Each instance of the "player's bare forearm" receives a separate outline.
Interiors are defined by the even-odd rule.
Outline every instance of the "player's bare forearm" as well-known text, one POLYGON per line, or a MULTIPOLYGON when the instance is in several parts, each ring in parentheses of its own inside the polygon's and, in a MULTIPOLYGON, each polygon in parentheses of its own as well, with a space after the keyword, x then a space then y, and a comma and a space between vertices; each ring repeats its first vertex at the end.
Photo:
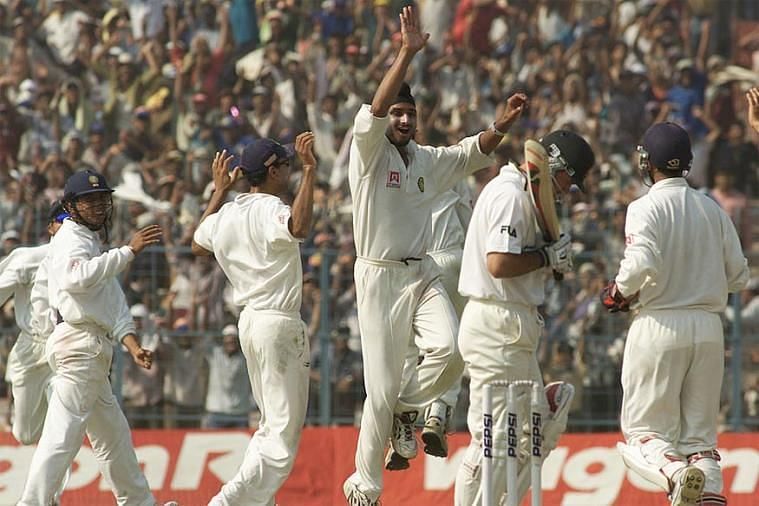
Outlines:
MULTIPOLYGON (((226 191, 215 190, 212 194, 207 206, 203 214, 200 219, 199 224, 209 216, 217 212, 223 204, 226 196, 226 191)), ((194 256, 211 256, 213 252, 205 249, 193 240, 191 243, 191 251, 194 256)))
POLYGON ((383 117, 387 116, 389 109, 398 93, 403 82, 409 66, 415 54, 402 47, 390 68, 383 78, 372 100, 371 109, 372 114, 376 117, 383 117))
POLYGON ((481 152, 487 155, 494 151, 501 141, 504 135, 511 127, 521 115, 523 111, 527 106, 527 96, 521 93, 516 93, 507 99, 507 104, 503 114, 495 120, 492 126, 481 133, 479 137, 479 145, 481 152))
POLYGON ((371 112, 376 117, 385 117, 399 91, 410 64, 415 54, 424 48, 430 35, 421 31, 420 23, 413 8, 408 6, 403 8, 399 16, 400 20, 402 45, 399 53, 381 82, 371 104, 371 112))
POLYGON ((132 354, 136 353, 137 351, 141 349, 140 343, 136 335, 132 333, 127 333, 121 340, 122 344, 126 347, 128 351, 132 354))
POLYGON ((307 237, 311 230, 313 213, 313 194, 316 168, 312 165, 303 165, 303 175, 298 193, 293 203, 289 228, 293 236, 300 239, 307 237))
POLYGON ((140 345, 136 335, 131 332, 123 337, 121 341, 127 348, 134 362, 141 367, 145 369, 150 369, 152 366, 153 358, 153 354, 151 350, 144 349, 140 345))
POLYGON ((201 224, 206 217, 217 212, 225 202, 226 196, 233 185, 243 176, 241 167, 236 167, 230 171, 232 161, 234 156, 228 153, 226 149, 216 153, 211 168, 213 176, 214 189, 204 212, 200 219, 201 224))
POLYGON ((517 277, 528 273, 546 266, 544 256, 536 250, 519 254, 505 253, 488 253, 487 258, 487 265, 489 273, 495 278, 501 279, 517 277))

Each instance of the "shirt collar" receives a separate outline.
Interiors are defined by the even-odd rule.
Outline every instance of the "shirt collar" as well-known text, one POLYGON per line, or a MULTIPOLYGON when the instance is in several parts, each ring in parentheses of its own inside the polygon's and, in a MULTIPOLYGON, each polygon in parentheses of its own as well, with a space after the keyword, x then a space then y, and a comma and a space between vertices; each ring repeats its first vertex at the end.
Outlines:
POLYGON ((508 163, 502 166, 499 172, 499 174, 504 174, 508 173, 519 172, 519 170, 516 165, 512 162, 508 162, 508 163))
POLYGON ((93 240, 99 243, 101 242, 100 236, 98 231, 94 231, 70 218, 68 218, 63 221, 62 227, 67 225, 71 227, 78 233, 84 234, 93 240))
POLYGON ((688 187, 688 184, 685 178, 681 177, 669 177, 661 180, 652 185, 649 191, 652 191, 662 189, 680 187, 688 187))

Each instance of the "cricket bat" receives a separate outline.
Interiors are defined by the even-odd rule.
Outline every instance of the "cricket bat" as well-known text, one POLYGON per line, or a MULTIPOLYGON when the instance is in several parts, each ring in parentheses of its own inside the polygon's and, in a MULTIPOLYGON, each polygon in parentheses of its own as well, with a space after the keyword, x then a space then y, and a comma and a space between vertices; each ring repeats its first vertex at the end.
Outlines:
MULTIPOLYGON (((547 151, 540 143, 529 138, 525 143, 524 148, 525 162, 529 183, 530 197, 535 208, 538 224, 545 241, 552 242, 558 240, 561 233, 559 219, 556 211, 554 190, 549 167, 547 151)), ((558 281, 563 279, 562 273, 554 271, 554 278, 558 281)))

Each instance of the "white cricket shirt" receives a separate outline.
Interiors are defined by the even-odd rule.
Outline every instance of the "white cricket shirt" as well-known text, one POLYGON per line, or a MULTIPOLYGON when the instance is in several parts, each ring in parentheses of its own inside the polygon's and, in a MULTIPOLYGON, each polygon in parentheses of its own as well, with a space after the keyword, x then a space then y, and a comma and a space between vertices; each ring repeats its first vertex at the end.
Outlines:
POLYGON ((53 332, 57 319, 57 315, 51 307, 48 299, 49 257, 45 257, 40 263, 36 271, 34 282, 32 286, 30 295, 31 315, 31 319, 30 324, 35 336, 41 339, 45 339, 53 332))
POLYGON ((487 269, 487 254, 491 252, 520 254, 527 248, 538 247, 538 232, 535 211, 528 192, 524 175, 512 163, 501 168, 500 173, 484 187, 475 205, 467 233, 463 252, 461 273, 458 288, 462 296, 535 306, 542 304, 545 298, 544 279, 544 269, 538 269, 521 276, 505 279, 494 278, 487 269))
POLYGON ((699 309, 712 312, 722 312, 726 306, 728 292, 735 292, 744 288, 749 279, 749 270, 734 226, 730 219, 714 200, 688 186, 685 178, 668 178, 655 183, 646 195, 631 203, 627 211, 625 230, 627 244, 616 281, 619 290, 626 296, 631 296, 640 290, 639 301, 644 309, 699 309))
POLYGON ((14 300, 14 310, 16 323, 22 333, 29 335, 36 335, 32 323, 33 312, 30 301, 32 288, 38 267, 49 251, 49 243, 35 247, 20 247, 13 250, 0 262, 0 307, 12 296, 14 300))
POLYGON ((239 195, 231 202, 225 204, 215 213, 207 217, 198 227, 194 235, 194 241, 206 250, 213 252, 217 261, 232 285, 234 303, 239 306, 249 306, 253 309, 298 312, 301 306, 302 270, 299 245, 301 241, 290 233, 288 225, 292 209, 276 196, 264 193, 246 193, 239 195))
POLYGON ((417 145, 413 140, 406 146, 410 164, 406 166, 397 148, 389 142, 385 134, 390 121, 389 116, 379 118, 372 115, 369 104, 363 104, 357 114, 354 122, 349 164, 349 179, 353 205, 354 238, 358 257, 399 261, 409 257, 422 258, 429 249, 431 242, 431 214, 433 206, 440 194, 450 189, 466 175, 491 164, 492 159, 480 151, 478 135, 465 138, 455 145, 441 148, 417 145))
POLYGON ((433 207, 431 217, 432 237, 429 252, 441 251, 455 248, 459 249, 463 248, 466 232, 472 213, 472 193, 466 181, 462 180, 452 189, 439 196, 433 207))
POLYGON ((135 256, 127 245, 101 252, 101 240, 97 233, 67 218, 50 242, 48 278, 48 298, 51 307, 57 309, 64 321, 73 326, 82 325, 94 325, 104 330, 114 339, 120 340, 128 334, 136 331, 124 294, 117 277, 128 265, 135 256))

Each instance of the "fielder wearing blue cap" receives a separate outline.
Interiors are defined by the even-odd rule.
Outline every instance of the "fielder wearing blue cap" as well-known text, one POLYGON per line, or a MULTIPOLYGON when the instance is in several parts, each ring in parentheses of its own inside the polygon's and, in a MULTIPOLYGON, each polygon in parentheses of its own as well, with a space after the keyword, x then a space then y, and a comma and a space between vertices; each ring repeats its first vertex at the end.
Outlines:
POLYGON ((72 174, 65 183, 62 204, 66 213, 75 221, 85 226, 92 231, 97 231, 105 227, 110 219, 112 211, 112 202, 111 193, 113 192, 102 174, 89 169, 72 174))
POLYGON ((693 158, 690 139, 688 133, 680 126, 671 122, 655 123, 645 132, 641 144, 637 149, 639 156, 639 169, 646 185, 651 186, 655 180, 654 172, 658 171, 667 177, 684 177, 691 168, 693 158))
POLYGON ((128 423, 112 392, 108 377, 115 345, 122 343, 137 366, 147 369, 152 367, 152 351, 141 347, 132 316, 118 278, 143 249, 159 242, 161 237, 160 226, 149 226, 135 233, 129 244, 105 250, 99 231, 104 229, 106 242, 108 233, 107 224, 112 211, 111 189, 102 175, 91 169, 74 173, 65 183, 62 204, 51 207, 48 230, 55 235, 35 277, 32 294, 43 281, 43 265, 46 276, 46 286, 40 286, 38 291, 43 297, 32 295, 34 313, 46 316, 40 320, 56 323, 43 345, 45 362, 55 365, 55 379, 46 389, 43 384, 38 391, 48 394, 47 412, 18 505, 53 504, 65 481, 64 477, 81 445, 85 432, 98 448, 96 457, 101 472, 111 485, 117 504, 157 504, 139 464, 131 440, 128 423), (50 308, 37 307, 46 294, 50 308))
POLYGON ((316 177, 316 159, 313 152, 314 136, 312 132, 304 132, 296 136, 295 144, 302 167, 300 186, 290 206, 279 197, 287 191, 289 184, 291 151, 271 139, 259 139, 244 147, 238 166, 233 165, 234 156, 225 151, 217 152, 212 163, 214 189, 193 236, 192 253, 198 256, 214 256, 231 285, 235 305, 242 308, 237 326, 241 348, 245 356, 254 398, 267 427, 253 436, 239 471, 207 504, 214 506, 233 504, 274 504, 275 495, 290 473, 294 462, 308 405, 307 397, 309 380, 309 341, 303 330, 307 327, 300 317, 303 283, 300 244, 311 232, 313 219, 313 194, 316 177), (228 202, 227 196, 243 174, 251 188, 228 202))
POLYGON ((688 133, 680 126, 668 122, 654 124, 645 133, 639 148, 639 168, 644 180, 650 187, 647 193, 629 204, 625 219, 625 248, 617 273, 601 293, 601 303, 611 312, 633 311, 626 339, 621 374, 622 396, 620 427, 625 441, 616 445, 627 468, 667 493, 670 505, 726 505, 717 441, 722 376, 725 359, 723 326, 720 316, 725 310, 728 294, 743 290, 751 275, 737 231, 730 218, 714 199, 691 187, 684 178, 693 159, 688 133))
POLYGON ((256 140, 245 147, 242 153, 239 167, 252 186, 260 186, 269 177, 270 171, 275 170, 289 164, 293 156, 294 152, 291 146, 284 146, 271 139, 264 138, 256 140))

